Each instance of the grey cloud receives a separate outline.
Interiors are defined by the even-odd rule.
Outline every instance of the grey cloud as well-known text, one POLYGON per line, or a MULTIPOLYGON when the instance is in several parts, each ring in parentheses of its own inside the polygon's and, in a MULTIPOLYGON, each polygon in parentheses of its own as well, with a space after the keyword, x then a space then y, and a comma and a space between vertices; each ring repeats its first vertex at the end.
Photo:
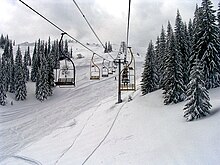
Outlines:
MULTIPOLYGON (((179 9, 184 21, 188 22, 189 18, 193 18, 193 15, 196 3, 201 4, 201 0, 192 1, 190 0, 157 0, 153 1, 145 0, 132 1, 131 12, 131 17, 130 36, 129 41, 131 46, 142 46, 147 47, 149 40, 155 40, 160 33, 162 24, 166 30, 167 20, 170 20, 173 26, 175 20, 177 8, 179 9)), ((15 39, 19 42, 27 41, 32 42, 40 38, 47 39, 50 35, 52 39, 57 39, 60 35, 60 31, 58 30, 38 16, 18 1, 13 2, 7 20, 0 25, 0 32, 7 34, 13 39, 15 39)), ((83 18, 71 0, 40 0, 36 1, 32 0, 23 0, 60 27, 77 39, 84 42, 94 42, 98 43, 97 39, 94 36, 83 18)), ((109 41, 119 44, 122 40, 126 40, 127 12, 123 13, 123 15, 119 17, 112 15, 100 7, 95 0, 82 0, 77 2, 96 32, 103 42, 110 40, 109 41)), ((218 0, 214 0, 214 5, 217 7, 218 0)))

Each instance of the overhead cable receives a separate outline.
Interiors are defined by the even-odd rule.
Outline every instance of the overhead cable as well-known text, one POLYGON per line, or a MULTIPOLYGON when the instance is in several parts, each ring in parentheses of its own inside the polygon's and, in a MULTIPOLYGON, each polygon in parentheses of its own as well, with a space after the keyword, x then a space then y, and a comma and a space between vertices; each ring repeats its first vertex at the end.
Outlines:
POLYGON ((21 0, 19 0, 19 1, 34 12, 45 20, 59 30, 63 33, 65 33, 65 34, 76 42, 80 44, 82 46, 91 52, 95 54, 101 58, 105 59, 105 60, 109 61, 110 60, 106 59, 100 55, 95 52, 91 49, 76 39, 62 29, 54 23, 41 14, 30 6, 21 0))
MULTIPOLYGON (((105 49, 105 47, 103 43, 98 36, 94 30, 91 25, 82 11, 79 6, 76 2, 77 1, 73 0, 74 3, 83 17, 92 31, 95 36, 98 40, 104 49, 105 49)), ((114 59, 111 55, 111 54, 108 53, 111 58, 114 59)))

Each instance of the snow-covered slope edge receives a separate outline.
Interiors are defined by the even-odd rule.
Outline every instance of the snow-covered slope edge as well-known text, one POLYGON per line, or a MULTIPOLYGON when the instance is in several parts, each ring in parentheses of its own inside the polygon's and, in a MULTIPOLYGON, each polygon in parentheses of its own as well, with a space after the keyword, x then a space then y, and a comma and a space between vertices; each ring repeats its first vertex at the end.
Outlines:
POLYGON ((210 90, 211 103, 213 106, 211 115, 203 119, 192 122, 185 122, 182 109, 185 103, 175 105, 163 106, 162 90, 154 92, 145 96, 141 96, 140 91, 135 92, 133 97, 136 96, 133 101, 120 104, 115 104, 115 98, 111 97, 102 101, 95 107, 81 114, 70 122, 56 130, 52 134, 29 146, 16 155, 20 157, 10 157, 1 164, 13 165, 18 164, 19 160, 23 164, 27 163, 50 165, 58 164, 63 165, 82 164, 91 153, 93 153, 91 157, 87 160, 85 164, 103 164, 107 165, 118 164, 122 165, 133 164, 151 164, 155 165, 185 164, 219 164, 220 160, 219 154, 220 152, 220 131, 218 125, 220 117, 220 88, 210 90), (93 152, 96 147, 98 149, 93 152), (117 120, 114 119, 117 115, 117 120))

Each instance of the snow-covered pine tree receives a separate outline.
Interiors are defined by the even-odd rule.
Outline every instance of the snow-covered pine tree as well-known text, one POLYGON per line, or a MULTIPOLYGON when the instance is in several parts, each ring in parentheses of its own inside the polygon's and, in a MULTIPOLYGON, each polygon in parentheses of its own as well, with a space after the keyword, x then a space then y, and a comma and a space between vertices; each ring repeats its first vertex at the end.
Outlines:
POLYGON ((28 66, 29 62, 28 51, 25 51, 24 60, 23 66, 25 78, 26 83, 28 80, 29 82, 29 71, 28 66))
MULTIPOLYGON (((47 78, 48 84, 47 82, 48 86, 48 96, 51 96, 52 94, 52 86, 54 86, 54 77, 52 64, 52 60, 50 56, 52 54, 48 54, 48 47, 47 42, 45 45, 44 56, 46 60, 47 65, 46 66, 47 78)), ((68 51, 68 46, 67 48, 68 51)), ((68 45, 68 43, 66 44, 68 45)))
POLYGON ((152 41, 150 41, 147 52, 145 60, 144 69, 143 73, 142 74, 141 86, 142 94, 144 95, 148 93, 152 92, 158 89, 158 77, 155 64, 154 63, 155 59, 155 55, 154 48, 152 41))
POLYGON ((35 41, 35 44, 33 52, 32 60, 31 75, 31 80, 32 82, 36 82, 36 80, 38 69, 38 59, 37 48, 37 44, 35 41))
POLYGON ((12 42, 10 42, 10 46, 9 50, 10 54, 10 73, 8 74, 10 74, 9 78, 10 76, 9 87, 9 91, 10 93, 14 93, 15 91, 15 75, 14 71, 15 73, 14 64, 14 60, 13 49, 12 42))
POLYGON ((54 77, 54 73, 53 68, 54 70, 53 65, 53 56, 51 52, 48 56, 47 63, 47 67, 48 77, 49 91, 49 96, 52 95, 52 88, 50 88, 55 86, 54 81, 55 81, 54 77))
POLYGON ((47 54, 50 54, 51 50, 51 43, 50 38, 49 36, 48 43, 48 47, 47 52, 48 50, 47 54))
POLYGON ((177 56, 176 45, 175 40, 171 25, 169 25, 171 29, 170 30, 167 43, 167 52, 165 64, 165 70, 164 75, 165 73, 164 86, 164 91, 163 93, 165 94, 164 98, 164 102, 167 106, 167 104, 176 103, 183 101, 185 98, 185 94, 183 81, 182 76, 182 72, 180 71, 182 66, 179 64, 180 60, 178 54, 177 56))
POLYGON ((111 45, 110 41, 108 41, 108 46, 107 50, 108 52, 112 52, 112 43, 111 45))
POLYGON ((15 98, 17 101, 21 100, 25 100, 27 96, 27 93, 25 80, 25 76, 22 64, 22 56, 19 45, 18 48, 18 49, 16 53, 15 66, 15 98))
POLYGON ((30 47, 28 45, 27 54, 27 58, 28 66, 31 66, 31 60, 30 51, 30 47))
POLYGON ((220 39, 220 3, 219 1, 218 5, 217 18, 219 31, 219 41, 220 39))
POLYGON ((162 26, 160 37, 159 42, 160 40, 159 47, 159 69, 158 73, 160 73, 159 78, 159 88, 162 88, 163 87, 164 73, 164 65, 165 61, 166 49, 166 37, 164 27, 162 26))
MULTIPOLYGON (((187 35, 188 33, 187 38, 188 48, 189 56, 189 58, 192 52, 193 38, 193 24, 191 19, 190 19, 188 24, 187 35)), ((190 71, 190 68, 189 69, 190 71)))
MULTIPOLYGON (((193 51, 197 53, 198 53, 198 57, 204 64, 204 71, 206 88, 208 89, 220 86, 220 80, 219 82, 220 74, 220 60, 219 56, 220 52, 220 42, 218 38, 218 28, 216 24, 216 21, 215 10, 211 9, 213 8, 212 3, 210 0, 204 0, 202 1, 202 5, 201 7, 197 9, 197 17, 195 22, 196 26, 195 27, 195 31, 194 35, 196 35, 194 38, 196 42, 194 42, 193 51)), ((194 52, 194 56, 191 57, 191 61, 194 61, 196 57, 194 52)))
POLYGON ((54 42, 55 49, 56 59, 56 64, 55 68, 60 69, 60 62, 59 58, 60 54, 60 52, 59 48, 60 50, 59 45, 59 41, 57 40, 55 41, 54 42))
POLYGON ((189 61, 191 53, 191 47, 192 47, 190 39, 191 39, 190 36, 189 32, 188 31, 188 27, 186 22, 185 21, 184 28, 184 39, 185 43, 184 41, 185 49, 185 56, 183 60, 183 65, 186 65, 184 66, 183 67, 183 80, 185 84, 184 83, 185 89, 186 89, 189 82, 190 72, 190 61, 189 61), (184 70, 185 68, 186 70, 186 71, 184 70))
POLYGON ((10 42, 8 38, 6 36, 5 42, 3 55, 2 53, 2 69, 4 70, 3 75, 4 80, 3 81, 6 92, 7 92, 9 87, 10 75, 9 77, 10 73, 10 42))
POLYGON ((155 51, 154 63, 156 70, 157 77, 158 81, 157 79, 158 83, 157 81, 158 87, 159 89, 160 84, 159 84, 161 76, 161 73, 159 72, 160 70, 160 64, 161 60, 159 51, 160 49, 160 38, 158 35, 155 45, 155 49, 154 47, 155 51))
POLYGON ((3 50, 4 49, 5 43, 5 39, 3 34, 1 34, 0 41, 0 46, 3 50))
POLYGON ((40 50, 40 55, 39 53, 40 61, 40 65, 38 69, 38 72, 36 84, 36 98, 42 102, 42 101, 46 100, 49 94, 48 87, 49 87, 48 80, 47 66, 47 62, 44 52, 45 54, 44 48, 44 44, 42 44, 40 50))
POLYGON ((189 59, 187 51, 187 46, 186 35, 184 30, 185 30, 184 24, 181 17, 179 10, 177 10, 177 14, 175 24, 175 32, 176 48, 176 52, 179 59, 179 64, 181 67, 181 69, 179 69, 179 72, 183 72, 179 75, 182 75, 182 77, 178 77, 183 80, 184 84, 183 88, 185 92, 186 85, 187 85, 189 81, 188 68, 188 63, 189 59))
POLYGON ((196 58, 193 64, 194 65, 191 70, 190 75, 190 81, 188 85, 187 96, 187 104, 185 105, 184 112, 184 116, 188 122, 205 116, 210 113, 211 104, 209 103, 210 99, 209 98, 208 91, 205 86, 203 68, 203 66, 201 62, 202 61, 197 58, 196 58))
POLYGON ((167 32, 165 38, 166 41, 165 46, 165 53, 163 59, 163 65, 164 63, 162 70, 163 68, 163 74, 162 87, 164 91, 163 94, 166 94, 166 91, 168 91, 166 84, 165 85, 167 78, 168 80, 168 76, 167 72, 168 73, 166 68, 168 67, 168 63, 166 62, 169 58, 169 48, 168 50, 170 43, 171 39, 171 35, 173 35, 173 31, 170 21, 168 21, 167 30, 167 32))
POLYGON ((1 63, 0 64, 0 105, 2 105, 2 106, 6 105, 6 101, 7 97, 4 85, 3 80, 3 71, 1 63))
POLYGON ((105 42, 104 53, 107 53, 108 51, 108 47, 107 42, 105 42))

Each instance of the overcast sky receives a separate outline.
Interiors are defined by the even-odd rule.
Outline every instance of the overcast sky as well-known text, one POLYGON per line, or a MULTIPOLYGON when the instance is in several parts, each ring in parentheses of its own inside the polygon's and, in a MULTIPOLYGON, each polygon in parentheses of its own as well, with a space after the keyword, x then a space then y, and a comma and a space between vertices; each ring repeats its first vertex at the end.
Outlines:
MULTIPOLYGON (((195 9, 196 4, 201 5, 202 0, 131 0, 131 21, 129 42, 131 46, 142 46, 147 47, 148 43, 151 39, 155 40, 160 33, 162 24, 166 28, 169 19, 174 27, 174 24, 177 10, 178 8, 184 21, 188 22, 189 18, 193 18, 193 14, 195 9)), ((53 39, 58 39, 60 36, 60 31, 55 28, 33 12, 17 0, 0 0, 0 34, 8 34, 10 38, 14 40, 18 43, 25 42, 23 41, 34 42, 39 38, 47 40, 49 36, 53 39)), ((103 42, 108 41, 118 44, 123 40, 126 40, 127 13, 128 9, 128 0, 76 0, 76 1, 100 38, 103 42)), ((43 15, 74 37, 83 42, 94 42, 98 43, 97 39, 94 36, 83 18, 77 9, 72 0, 22 0, 31 6, 43 15)), ((215 9, 217 9, 217 4, 220 0, 212 0, 215 9)))

